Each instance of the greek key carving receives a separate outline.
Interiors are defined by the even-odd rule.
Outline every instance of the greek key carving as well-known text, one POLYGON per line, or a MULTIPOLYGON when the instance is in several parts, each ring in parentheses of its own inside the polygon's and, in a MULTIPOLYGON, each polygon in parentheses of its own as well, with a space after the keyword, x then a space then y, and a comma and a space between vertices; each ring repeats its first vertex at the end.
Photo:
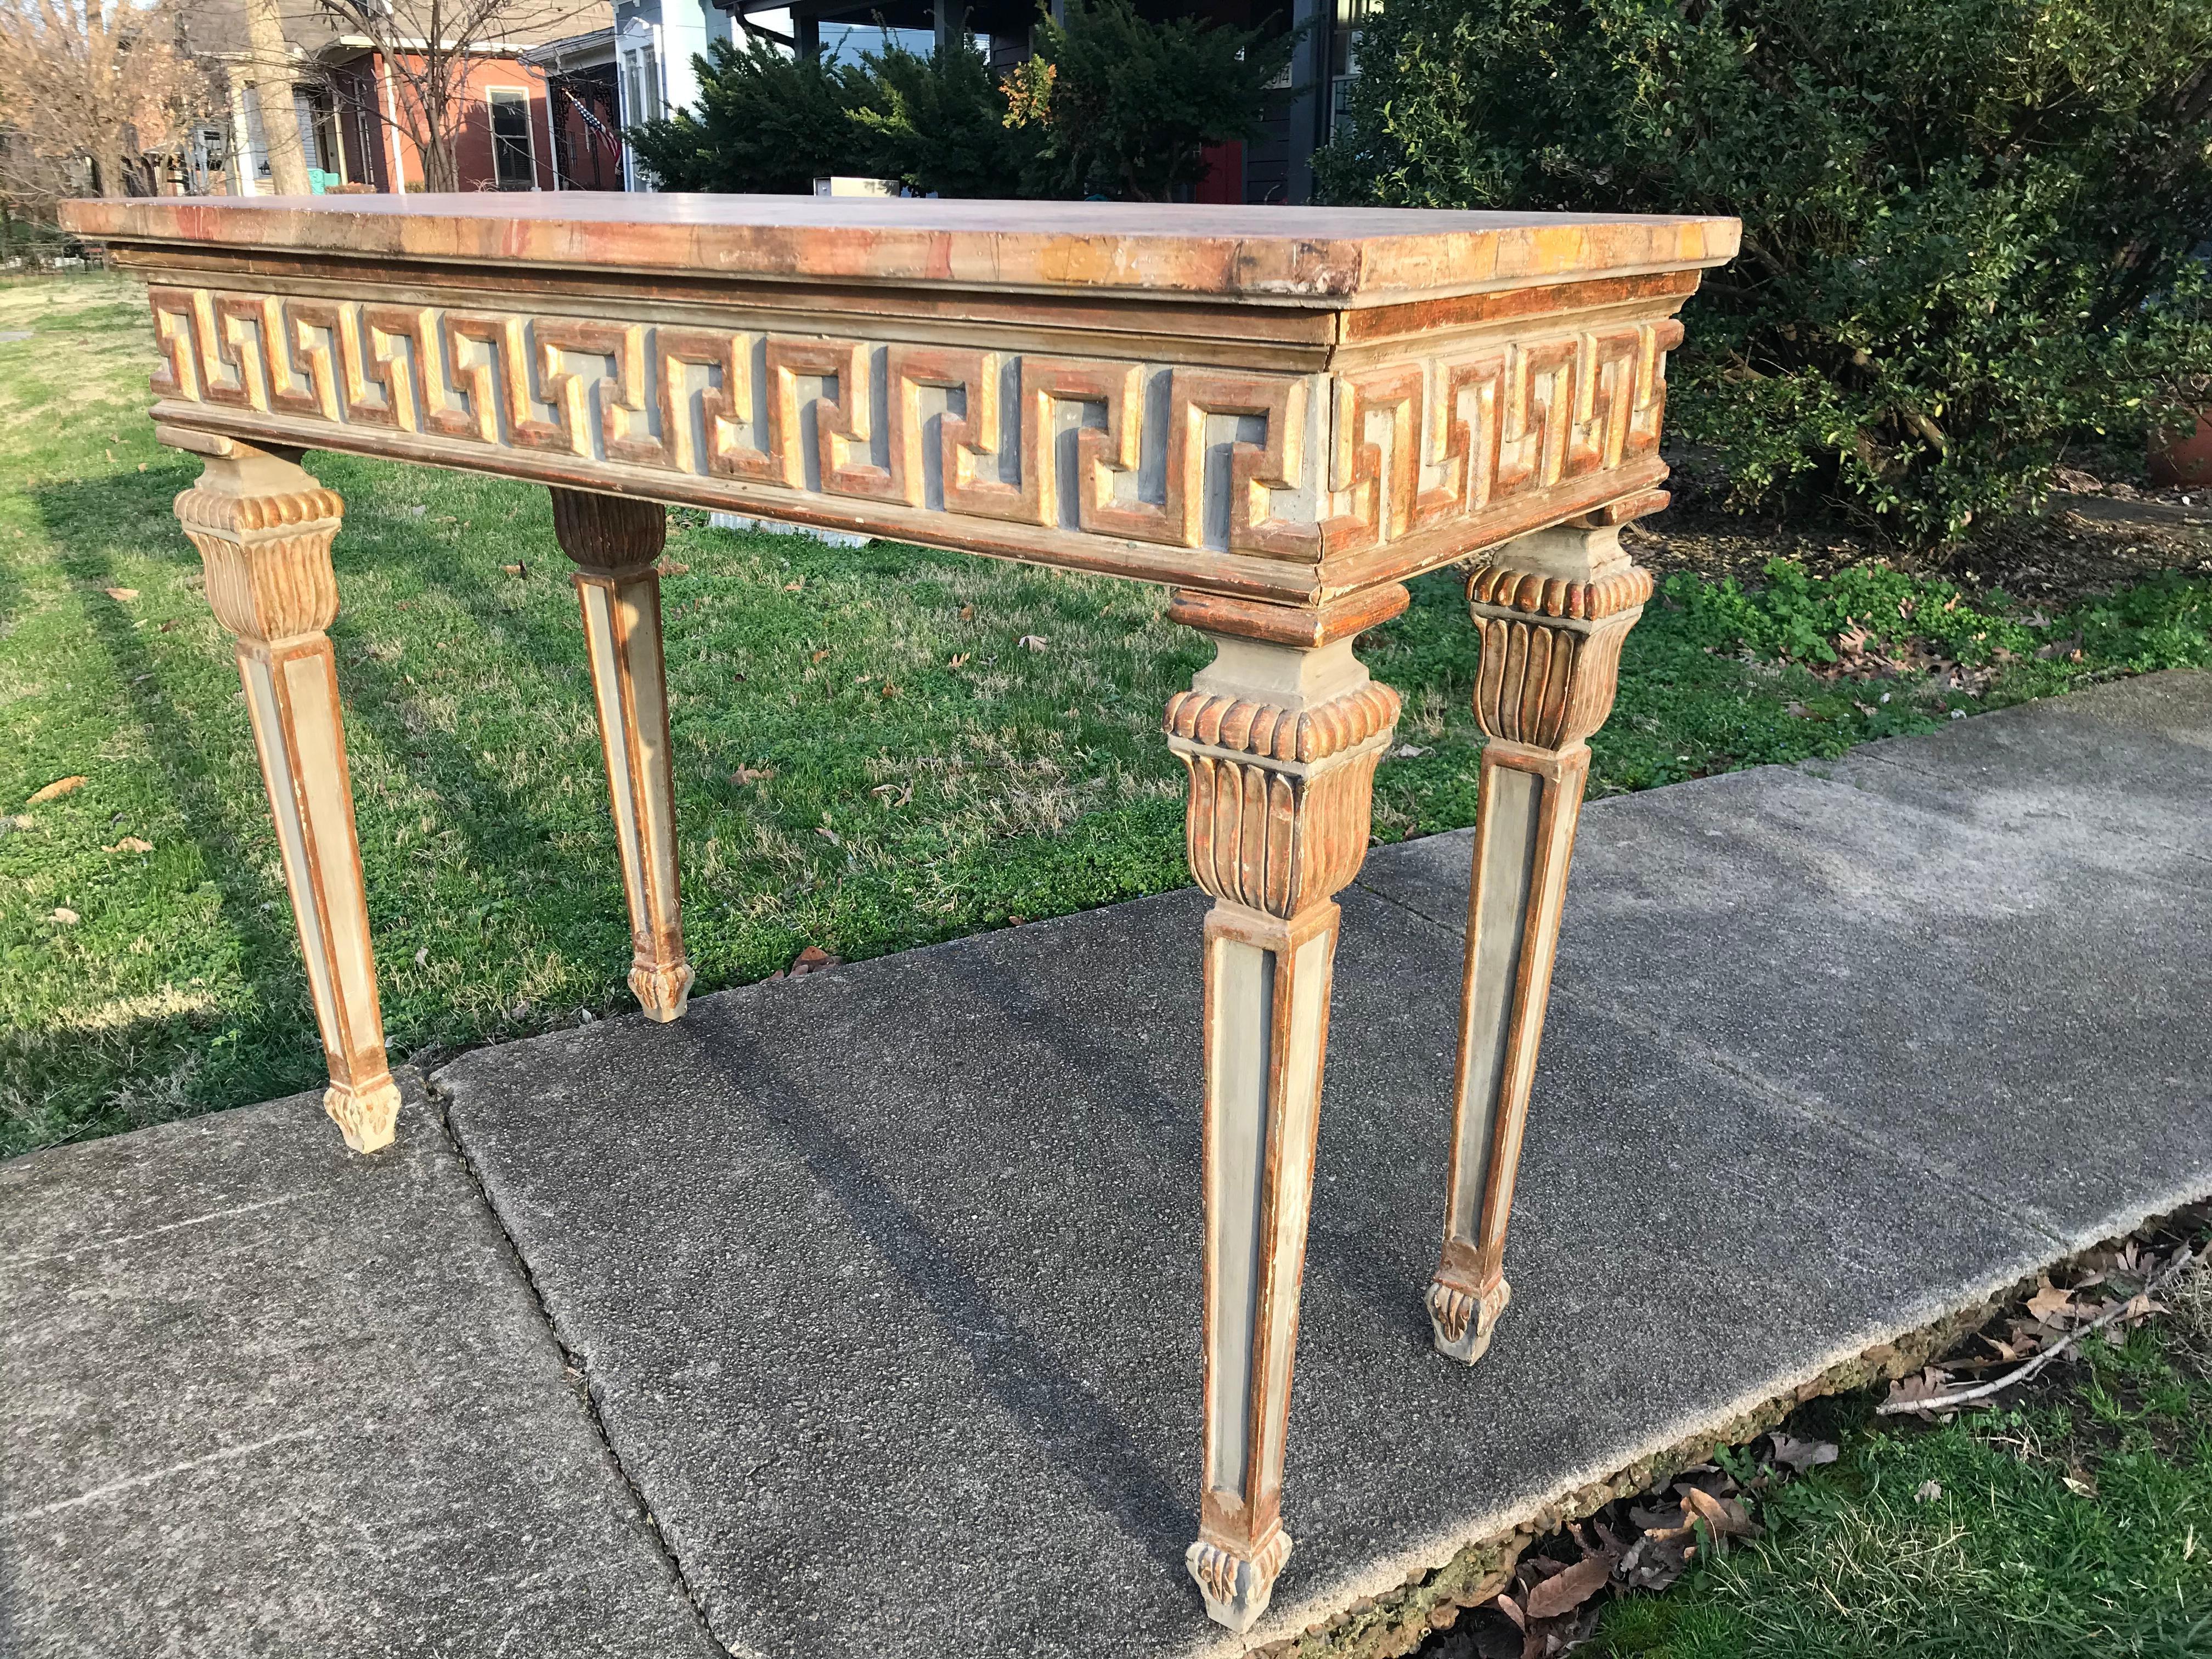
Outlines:
POLYGON ((161 366, 152 386, 162 398, 282 418, 307 444, 321 425, 410 434, 465 464, 488 447, 561 458, 564 482, 583 483, 595 466, 650 469, 857 504, 878 503, 1060 532, 1312 563, 1463 522, 1470 545, 1504 502, 1641 461, 1656 450, 1664 398, 1664 359, 1681 330, 1668 319, 1471 348, 1335 374, 1266 373, 785 333, 155 286, 150 291, 161 366))

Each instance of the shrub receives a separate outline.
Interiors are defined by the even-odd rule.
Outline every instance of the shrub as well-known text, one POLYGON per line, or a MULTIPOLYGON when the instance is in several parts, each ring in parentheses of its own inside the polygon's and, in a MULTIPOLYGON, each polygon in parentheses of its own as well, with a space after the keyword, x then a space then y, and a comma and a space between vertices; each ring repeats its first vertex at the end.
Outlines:
POLYGON ((701 89, 700 105, 629 131, 638 155, 667 190, 805 194, 817 176, 840 173, 894 179, 918 192, 960 197, 1016 195, 1042 143, 1038 132, 1015 130, 1006 119, 1006 102, 984 55, 971 39, 925 58, 894 45, 854 64, 791 55, 756 37, 743 50, 719 40, 695 61, 701 89))
POLYGON ((2212 0, 1395 0, 1363 35, 1346 132, 1316 158, 1323 191, 1333 198, 1425 206, 1738 214, 1746 225, 1742 255, 1706 279, 1671 372, 1674 429, 1718 449, 1741 505, 1764 503, 1813 488, 1917 541, 1954 536, 1974 518, 2033 506, 2069 447, 2141 442, 2148 425, 2172 421, 2212 374, 2212 308, 2194 249, 2212 234, 2212 0))
POLYGON ((854 161, 868 147, 852 115, 870 93, 866 71, 808 56, 790 56, 757 36, 742 50, 722 40, 711 42, 708 54, 694 58, 702 92, 699 106, 627 131, 635 154, 666 190, 745 193, 808 193, 821 173, 855 172, 854 161))
POLYGON ((1167 201, 1200 180, 1204 145, 1261 137, 1273 82, 1288 64, 1297 34, 1270 32, 1268 24, 1246 30, 1189 17, 1154 24, 1139 16, 1129 0, 1068 0, 1063 22, 1042 15, 1036 27, 1036 55, 1007 87, 1010 126, 1042 128, 1042 151, 1031 175, 1033 194, 1167 201))
POLYGON ((1038 155, 1041 134, 1006 121, 1007 102, 985 56, 971 39, 950 50, 940 49, 925 58, 893 45, 866 59, 870 84, 864 101, 853 116, 869 141, 869 174, 897 179, 915 191, 951 197, 1013 197, 1022 193, 1024 176, 1038 155))

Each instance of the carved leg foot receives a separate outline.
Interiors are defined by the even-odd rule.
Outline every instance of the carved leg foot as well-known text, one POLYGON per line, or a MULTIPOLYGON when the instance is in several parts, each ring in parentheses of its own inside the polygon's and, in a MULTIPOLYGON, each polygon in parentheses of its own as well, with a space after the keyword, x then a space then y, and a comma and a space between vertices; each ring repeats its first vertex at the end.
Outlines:
POLYGON ((176 514, 204 560, 208 598, 219 620, 232 634, 330 1073, 325 1108, 354 1151, 374 1152, 392 1141, 400 1095, 388 1072, 331 646, 324 632, 339 608, 330 549, 341 521, 343 503, 288 456, 211 438, 203 477, 176 499, 176 514))
POLYGON ((1502 1265, 1515 1182, 1549 989, 1571 853, 1589 763, 1585 738, 1601 726, 1614 700, 1621 647, 1651 589, 1650 578, 1620 551, 1617 529, 1544 531, 1499 550, 1500 564, 1477 571, 1469 582, 1470 611, 1481 641, 1474 712, 1490 740, 1483 757, 1470 905, 1444 1245, 1426 1300, 1438 1350, 1468 1364, 1480 1358, 1510 1297, 1502 1265))
POLYGON ((1185 1553, 1187 1567, 1199 1588, 1206 1612, 1212 1620, 1240 1633, 1249 1630, 1270 1605, 1273 1586, 1291 1553, 1294 1540, 1278 1525, 1272 1535, 1249 1559, 1240 1557, 1223 1547, 1201 1540, 1192 1543, 1185 1553))
POLYGON ((1191 775, 1187 845, 1194 875, 1217 902, 1206 921, 1205 954, 1206 1429, 1200 1534, 1186 1558, 1212 1619, 1242 1632, 1264 1612, 1291 1545, 1279 1522, 1281 1473, 1339 911, 1331 896, 1359 869, 1368 843, 1372 774, 1399 712, 1396 694, 1370 681, 1345 641, 1312 649, 1218 635, 1218 659, 1168 706, 1169 739, 1191 775))
POLYGON ((1472 1365, 1486 1352, 1494 1330, 1510 1299, 1510 1286, 1500 1275, 1486 1292, 1473 1293, 1445 1281, 1441 1275, 1429 1287, 1427 1304, 1437 1347, 1446 1355, 1472 1365))
POLYGON ((685 956, 680 916, 671 751, 657 562, 665 542, 665 509, 659 504, 556 488, 551 490, 557 540, 580 569, 572 578, 579 593, 631 926, 634 957, 628 982, 647 1017, 671 1022, 684 1013, 694 975, 685 956))

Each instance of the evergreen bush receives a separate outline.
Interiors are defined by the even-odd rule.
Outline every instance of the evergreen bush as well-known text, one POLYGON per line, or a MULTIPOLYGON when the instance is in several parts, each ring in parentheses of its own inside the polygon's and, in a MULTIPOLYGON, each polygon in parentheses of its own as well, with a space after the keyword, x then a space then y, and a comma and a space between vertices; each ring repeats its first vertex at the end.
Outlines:
POLYGON ((1736 214, 1745 223, 1742 254, 1707 277, 1670 372, 1673 429, 1718 450, 1740 504, 1772 503, 1814 489, 1918 542, 1953 537, 1973 520, 2034 505, 2059 460, 2084 446, 2133 446, 2212 393, 2212 313, 2201 255, 2212 230, 2212 0, 1394 0, 1361 38, 1347 128, 1316 160, 1331 198, 1421 206, 1736 214))

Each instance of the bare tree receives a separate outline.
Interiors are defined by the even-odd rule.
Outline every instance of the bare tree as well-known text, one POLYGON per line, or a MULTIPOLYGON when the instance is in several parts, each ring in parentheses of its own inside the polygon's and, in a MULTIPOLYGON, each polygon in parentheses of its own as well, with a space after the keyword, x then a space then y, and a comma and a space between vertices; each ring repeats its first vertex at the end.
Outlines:
POLYGON ((307 195, 313 190, 296 111, 292 58, 276 0, 243 0, 247 48, 242 72, 251 77, 251 92, 258 108, 272 190, 278 195, 307 195))
POLYGON ((538 39, 574 19, 597 20, 599 6, 583 0, 319 0, 324 12, 341 34, 366 38, 382 59, 394 95, 387 106, 370 96, 363 101, 370 114, 400 129, 422 158, 425 190, 447 192, 459 188, 456 146, 469 118, 468 81, 477 62, 504 54, 511 35, 523 28, 538 39))
POLYGON ((9 149, 58 167, 63 178, 79 165, 88 171, 90 188, 107 197, 130 194, 134 173, 143 188, 151 188, 149 161, 180 152, 192 122, 213 107, 212 88, 204 73, 177 45, 176 19, 168 0, 137 4, 123 0, 0 0, 0 119, 15 136, 9 149))

